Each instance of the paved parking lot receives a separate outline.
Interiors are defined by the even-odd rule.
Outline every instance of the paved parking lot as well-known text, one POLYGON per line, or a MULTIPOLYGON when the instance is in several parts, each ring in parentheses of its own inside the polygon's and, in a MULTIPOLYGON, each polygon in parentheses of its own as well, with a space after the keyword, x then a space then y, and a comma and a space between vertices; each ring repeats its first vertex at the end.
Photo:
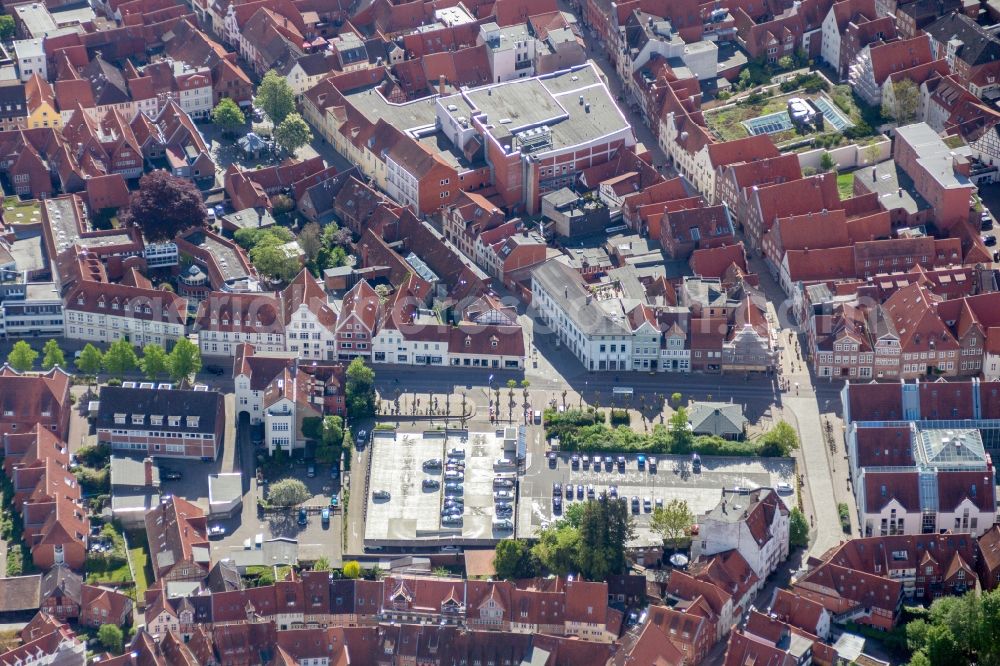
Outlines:
POLYGON ((495 531, 493 525, 495 514, 493 479, 500 470, 495 468, 495 461, 503 456, 503 441, 493 432, 475 432, 459 434, 455 430, 446 435, 442 430, 422 433, 376 433, 371 450, 372 469, 370 478, 364 540, 366 546, 412 546, 416 540, 447 544, 490 543, 509 534, 495 531), (444 485, 449 482, 461 482, 463 486, 464 509, 461 523, 443 523, 441 514, 445 499, 444 485), (451 449, 459 449, 464 453, 465 469, 462 479, 445 479, 444 468, 426 468, 425 462, 432 459, 446 460, 451 449), (425 488, 424 479, 435 479, 441 484, 436 488, 425 488), (388 491, 389 499, 374 499, 374 493, 388 491))
POLYGON ((694 515, 705 513, 719 502, 722 489, 772 487, 779 482, 794 484, 795 471, 793 459, 702 457, 701 471, 694 473, 689 456, 657 456, 657 470, 652 472, 647 461, 646 470, 639 470, 636 454, 626 454, 624 471, 619 471, 618 464, 571 464, 571 453, 560 453, 554 467, 545 457, 534 460, 520 485, 517 533, 522 538, 536 536, 541 528, 562 516, 553 510, 553 483, 560 483, 562 487, 562 511, 575 502, 585 501, 592 485, 595 497, 615 486, 619 496, 629 498, 630 509, 636 519, 636 538, 632 545, 650 545, 660 541, 648 531, 649 516, 658 499, 664 503, 674 499, 685 500, 694 515), (573 499, 569 499, 566 494, 566 484, 574 485, 573 499), (635 512, 631 497, 639 497, 639 513, 635 512), (583 497, 579 496, 577 486, 583 486, 583 497), (644 506, 649 499, 649 512, 644 506))

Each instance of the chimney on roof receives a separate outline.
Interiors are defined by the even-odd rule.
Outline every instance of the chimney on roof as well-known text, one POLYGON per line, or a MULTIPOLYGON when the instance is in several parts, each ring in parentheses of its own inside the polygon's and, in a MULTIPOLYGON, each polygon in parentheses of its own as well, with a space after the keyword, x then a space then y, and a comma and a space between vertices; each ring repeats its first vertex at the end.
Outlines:
POLYGON ((148 457, 143 460, 144 470, 144 478, 145 486, 149 487, 153 485, 153 476, 152 472, 153 468, 153 462, 151 458, 148 457))
POLYGON ((877 168, 873 166, 872 171, 872 181, 875 182, 877 181, 877 168))
POLYGON ((438 91, 440 96, 445 96, 445 77, 442 73, 439 77, 438 86, 438 91))
POLYGON ((898 190, 898 196, 901 198, 903 195, 903 188, 899 187, 898 190))

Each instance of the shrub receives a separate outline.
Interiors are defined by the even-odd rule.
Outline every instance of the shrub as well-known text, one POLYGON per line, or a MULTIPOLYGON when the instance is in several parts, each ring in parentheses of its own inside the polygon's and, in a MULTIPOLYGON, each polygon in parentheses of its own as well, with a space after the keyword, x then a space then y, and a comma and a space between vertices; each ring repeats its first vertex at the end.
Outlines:
POLYGON ((590 408, 583 410, 570 409, 560 413, 550 407, 544 413, 546 432, 546 436, 550 438, 555 437, 562 439, 564 433, 583 427, 605 423, 605 414, 590 408))
POLYGON ((622 425, 626 426, 630 424, 630 415, 628 411, 623 409, 612 409, 610 415, 610 420, 613 427, 622 425))
POLYGON ((119 387, 122 385, 122 381, 117 378, 111 378, 107 381, 106 385, 110 387, 119 387))
POLYGON ((102 469, 110 464, 111 450, 107 444, 102 444, 84 446, 77 450, 76 455, 81 464, 97 469, 102 469))
POLYGON ((95 470, 85 467, 81 467, 74 471, 84 494, 93 495, 110 494, 110 475, 108 469, 95 470))
POLYGON ((849 506, 845 503, 838 503, 837 508, 839 517, 843 531, 849 535, 851 531, 850 518, 849 506))

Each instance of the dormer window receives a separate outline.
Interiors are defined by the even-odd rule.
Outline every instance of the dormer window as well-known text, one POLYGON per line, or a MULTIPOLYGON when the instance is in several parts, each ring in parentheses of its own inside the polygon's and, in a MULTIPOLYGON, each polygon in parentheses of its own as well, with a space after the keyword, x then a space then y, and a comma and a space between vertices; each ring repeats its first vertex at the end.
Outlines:
POLYGON ((163 422, 163 415, 150 415, 150 425, 158 426, 162 426, 163 422))
POLYGON ((197 428, 199 423, 199 416, 187 416, 186 420, 188 428, 197 428))
POLYGON ((132 414, 132 425, 140 425, 144 424, 145 420, 145 415, 141 414, 132 414))
POLYGON ((168 416, 168 422, 170 427, 180 427, 180 416, 168 416))
POLYGON ((116 413, 114 416, 115 423, 121 425, 126 423, 126 414, 122 413, 116 413))

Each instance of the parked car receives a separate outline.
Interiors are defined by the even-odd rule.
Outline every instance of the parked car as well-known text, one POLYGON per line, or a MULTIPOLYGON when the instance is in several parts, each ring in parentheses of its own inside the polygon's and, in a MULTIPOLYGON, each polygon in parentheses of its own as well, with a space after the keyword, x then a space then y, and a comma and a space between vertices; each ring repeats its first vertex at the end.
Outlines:
POLYGON ((561 483, 557 482, 553 484, 552 491, 553 496, 560 495, 562 492, 562 487, 561 483))
POLYGON ((340 469, 336 465, 332 465, 330 471, 330 478, 335 479, 339 478, 340 474, 340 469))
POLYGON ((390 500, 391 496, 390 492, 386 490, 378 490, 372 493, 373 499, 380 500, 390 500))
POLYGON ((180 480, 182 477, 182 473, 178 471, 174 470, 165 469, 161 468, 161 478, 167 480, 180 480))
POLYGON ((461 547, 454 545, 449 545, 441 547, 441 553, 452 553, 461 551, 461 547))
POLYGON ((591 499, 595 498, 595 489, 593 485, 594 484, 588 484, 587 489, 587 497, 591 499))
POLYGON ((445 478, 451 480, 459 480, 464 478, 464 473, 457 470, 449 470, 445 472, 445 478))
POLYGON ((442 465, 442 460, 438 458, 431 458, 433 459, 426 460, 423 464, 424 467, 429 468, 440 468, 442 465))
POLYGON ((790 494, 793 492, 793 488, 790 483, 784 482, 780 482, 775 485, 776 491, 780 494, 790 494))
POLYGON ((565 488, 565 496, 567 500, 572 500, 574 496, 574 488, 572 484, 567 484, 565 488))
POLYGON ((495 488, 510 488, 514 487, 514 480, 510 478, 496 477, 494 480, 493 484, 495 488))
POLYGON ((638 467, 639 470, 643 470, 645 467, 646 460, 645 455, 641 454, 640 453, 637 457, 637 461, 638 467))
POLYGON ((457 447, 449 450, 447 454, 449 458, 453 457, 458 458, 465 458, 465 453, 464 449, 458 448, 457 447))
POLYGON ((553 508, 554 512, 559 513, 562 507, 562 498, 557 496, 553 498, 553 508))
POLYGON ((300 508, 298 513, 298 517, 297 521, 300 526, 304 526, 307 524, 308 520, 306 509, 300 508))
POLYGON ((220 525, 214 525, 209 528, 208 533, 209 538, 220 538, 224 536, 226 531, 224 526, 220 525))
POLYGON ((643 507, 645 512, 648 513, 652 511, 652 503, 651 498, 646 497, 643 501, 643 507))
POLYGON ((609 487, 609 496, 612 498, 617 498, 618 496, 618 490, 617 486, 613 485, 609 487))
POLYGON ((584 488, 582 484, 578 484, 576 487, 577 494, 577 498, 579 499, 583 499, 584 495, 584 488))
POLYGON ((440 486, 440 482, 436 479, 425 478, 422 482, 422 488, 429 490, 437 490, 440 486))
POLYGON ((648 460, 648 464, 650 472, 655 472, 657 468, 657 459, 654 457, 650 457, 648 460))
POLYGON ((339 501, 337 497, 335 496, 330 497, 329 505, 331 508, 335 508, 339 505, 339 501))
POLYGON ((579 466, 580 460, 580 456, 577 454, 573 454, 571 457, 571 465, 575 468, 579 466))
POLYGON ((557 463, 557 454, 551 450, 547 455, 550 467, 555 467, 557 463))
POLYGON ((995 236, 984 236, 983 241, 986 246, 994 246, 997 244, 997 240, 995 236))
POLYGON ((445 483, 445 488, 446 492, 462 493, 464 489, 463 483, 451 482, 445 483))
POLYGON ((307 468, 307 477, 309 478, 313 478, 316 476, 315 467, 313 464, 309 464, 307 468))
POLYGON ((510 458, 502 457, 495 460, 495 466, 500 467, 510 467, 514 465, 514 463, 510 458))
POLYGON ((329 508, 323 508, 321 512, 321 520, 323 525, 329 525, 330 519, 330 512, 329 508))
POLYGON ((494 498, 501 500, 513 500, 515 495, 510 491, 504 490, 494 491, 494 498))
POLYGON ((508 519, 494 519, 493 524, 494 529, 502 531, 508 531, 513 529, 513 522, 508 519))
POLYGON ((452 525, 461 524, 463 520, 462 516, 460 515, 449 514, 442 517, 441 520, 441 524, 447 524, 452 525))

